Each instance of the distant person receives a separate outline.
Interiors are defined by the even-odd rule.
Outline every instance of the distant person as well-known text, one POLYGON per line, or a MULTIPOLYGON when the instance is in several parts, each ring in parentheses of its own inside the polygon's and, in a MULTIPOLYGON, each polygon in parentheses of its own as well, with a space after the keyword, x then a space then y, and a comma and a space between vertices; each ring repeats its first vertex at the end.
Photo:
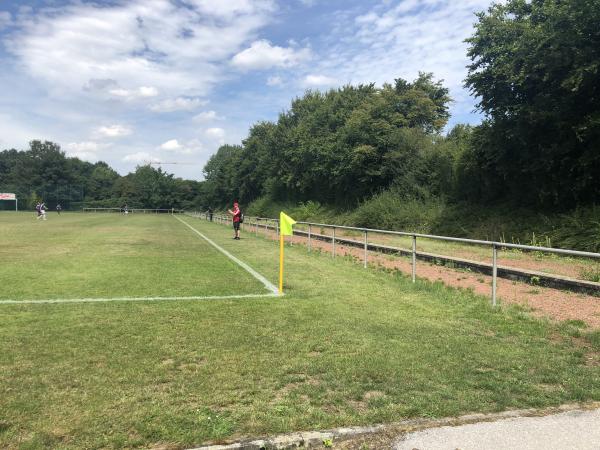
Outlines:
POLYGON ((129 213, 128 209, 128 205, 126 203, 123 208, 123 214, 127 215, 129 213))
POLYGON ((234 201, 233 206, 233 210, 228 210, 228 211, 233 217, 234 238, 233 239, 239 240, 240 229, 241 211, 239 207, 238 201, 234 201))
POLYGON ((208 218, 211 223, 213 220, 213 211, 211 207, 209 207, 207 211, 208 218))
POLYGON ((38 221, 41 217, 44 221, 47 220, 46 213, 47 208, 44 202, 42 202, 39 207, 38 221))
POLYGON ((39 220, 41 216, 41 203, 39 202, 37 202, 35 209, 36 209, 37 215, 37 219, 39 220))
POLYGON ((56 209, 56 210, 58 214, 59 216, 62 210, 62 208, 60 204, 57 204, 56 209))

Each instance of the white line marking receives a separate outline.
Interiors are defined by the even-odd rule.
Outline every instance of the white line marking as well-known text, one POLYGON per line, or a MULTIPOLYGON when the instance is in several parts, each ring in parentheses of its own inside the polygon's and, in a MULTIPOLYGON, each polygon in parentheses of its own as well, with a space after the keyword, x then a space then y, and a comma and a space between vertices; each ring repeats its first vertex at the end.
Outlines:
POLYGON ((237 258, 226 250, 221 247, 180 218, 174 215, 172 216, 184 224, 214 247, 243 268, 250 273, 250 274, 263 283, 266 288, 274 294, 279 295, 277 287, 270 282, 262 275, 256 271, 247 264, 237 258))
POLYGON ((35 300, 31 299, 25 300, 0 300, 0 304, 32 304, 63 303, 84 303, 107 302, 121 301, 125 302, 144 301, 172 301, 195 300, 216 300, 233 299, 256 298, 274 297, 279 296, 276 294, 248 294, 244 295, 214 296, 195 296, 173 297, 125 297, 103 298, 53 299, 45 299, 35 300))

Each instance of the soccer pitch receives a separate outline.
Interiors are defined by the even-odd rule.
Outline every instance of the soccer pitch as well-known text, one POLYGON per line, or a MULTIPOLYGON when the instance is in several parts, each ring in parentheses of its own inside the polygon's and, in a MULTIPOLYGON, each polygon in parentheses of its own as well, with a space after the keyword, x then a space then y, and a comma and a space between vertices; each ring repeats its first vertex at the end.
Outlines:
POLYGON ((176 217, 169 215, 70 214, 54 215, 47 221, 31 220, 32 214, 2 214, 3 245, 0 251, 0 257, 5 263, 0 276, 0 301, 82 301, 124 299, 176 299, 184 297, 199 298, 273 294, 274 285, 267 292, 263 283, 242 267, 233 255, 223 255, 223 249, 203 235, 189 228, 176 217))
POLYGON ((366 269, 347 259, 307 251, 302 245, 286 248, 286 296, 275 296, 261 281, 198 234, 204 236, 274 284, 278 272, 277 243, 243 232, 241 241, 232 241, 232 229, 183 216, 194 231, 174 216, 77 214, 51 215, 47 222, 36 221, 32 214, 0 213, 1 248, 0 300, 32 300, 38 303, 0 303, 0 448, 146 448, 156 446, 184 448, 221 440, 285 432, 397 421, 409 417, 438 417, 515 408, 550 406, 573 401, 600 400, 599 340, 575 323, 555 324, 532 318, 520 309, 491 309, 486 298, 420 280, 415 285, 404 276, 375 268, 366 269), (122 298, 168 297, 172 300, 44 303, 43 299, 122 298))

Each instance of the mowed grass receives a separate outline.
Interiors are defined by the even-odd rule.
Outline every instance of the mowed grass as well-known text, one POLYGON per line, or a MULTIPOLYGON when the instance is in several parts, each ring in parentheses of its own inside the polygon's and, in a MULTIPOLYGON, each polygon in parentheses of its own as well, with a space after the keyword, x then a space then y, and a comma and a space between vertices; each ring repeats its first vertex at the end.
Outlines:
POLYGON ((43 299, 172 296, 207 296, 266 293, 262 284, 170 215, 154 215, 86 214, 76 213, 50 214, 47 221, 36 220, 33 213, 5 213, 0 214, 0 259, 3 263, 0 273, 0 299, 43 299))
MULTIPOLYGON (((572 401, 600 400, 600 366, 589 363, 588 355, 568 337, 566 328, 531 318, 519 309, 491 309, 486 299, 428 282, 411 283, 409 278, 318 253, 308 253, 303 246, 286 247, 286 297, 233 300, 17 305, 0 305, 0 448, 104 448, 168 446, 184 448, 212 441, 292 431, 394 421, 409 417, 435 417, 527 407, 540 407, 572 401)), ((189 218, 185 220, 275 282, 277 274, 277 243, 244 232, 242 241, 232 241, 230 228, 189 218)), ((165 217, 154 222, 160 228, 165 217)))

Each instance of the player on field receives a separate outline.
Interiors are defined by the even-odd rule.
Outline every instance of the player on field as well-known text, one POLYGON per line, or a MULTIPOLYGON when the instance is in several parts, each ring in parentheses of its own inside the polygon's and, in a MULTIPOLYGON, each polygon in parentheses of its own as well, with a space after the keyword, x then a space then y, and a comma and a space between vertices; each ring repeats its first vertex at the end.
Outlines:
POLYGON ((62 208, 60 204, 57 204, 56 206, 56 210, 58 214, 59 216, 62 210, 62 208))
POLYGON ((233 217, 234 238, 233 239, 239 240, 240 238, 239 233, 240 235, 240 227, 241 211, 239 207, 238 201, 234 201, 233 208, 233 210, 228 210, 228 211, 233 217))
POLYGON ((36 209, 38 209, 38 215, 37 219, 39 220, 40 218, 44 220, 47 220, 46 216, 46 212, 47 208, 44 202, 43 201, 40 205, 39 203, 39 210, 37 206, 36 205, 36 209))

